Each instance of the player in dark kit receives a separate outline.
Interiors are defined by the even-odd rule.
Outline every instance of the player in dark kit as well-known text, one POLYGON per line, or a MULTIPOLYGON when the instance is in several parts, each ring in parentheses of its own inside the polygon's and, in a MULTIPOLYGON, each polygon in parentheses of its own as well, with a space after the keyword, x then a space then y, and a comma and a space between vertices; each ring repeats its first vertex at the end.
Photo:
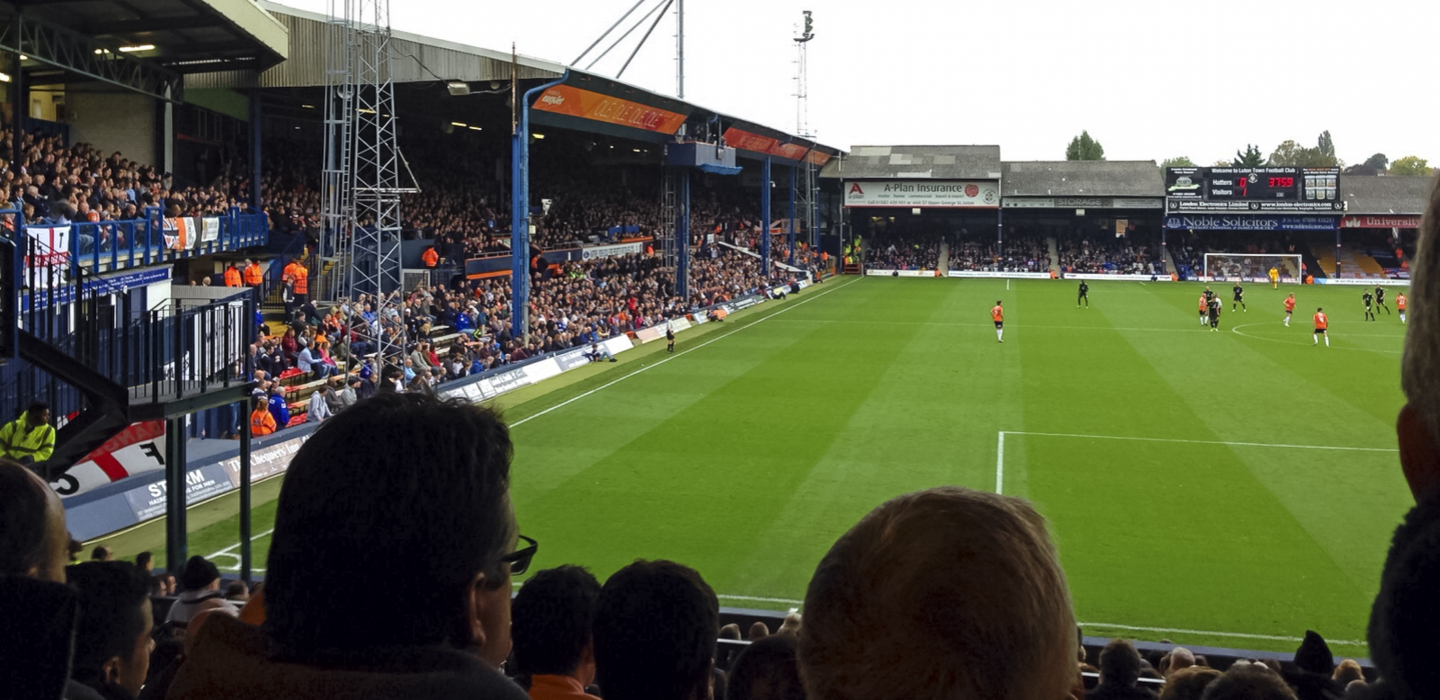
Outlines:
POLYGON ((1376 320, 1372 307, 1373 296, 1368 290, 1362 293, 1362 298, 1364 306, 1365 320, 1372 321, 1376 320))
POLYGON ((674 353, 675 335, 672 327, 667 324, 666 332, 667 348, 667 353, 674 353))
POLYGON ((1209 323, 1213 332, 1218 332, 1218 323, 1221 310, 1222 304, 1217 297, 1212 296, 1209 305, 1209 323))
POLYGON ((1385 309, 1387 311, 1387 315, 1391 314, 1391 311, 1385 303, 1384 295, 1386 290, 1381 286, 1377 285, 1375 289, 1375 302, 1377 307, 1385 309))
POLYGON ((1083 299, 1086 309, 1089 307, 1088 300, 1088 284, 1083 280, 1079 283, 1077 303, 1077 308, 1080 308, 1080 303, 1083 299))
POLYGON ((1214 292, 1207 285, 1203 293, 1206 300, 1207 304, 1216 296, 1214 292))
POLYGON ((1232 311, 1234 311, 1237 304, 1246 312, 1248 312, 1248 310, 1243 299, 1244 289, 1238 281, 1233 288, 1232 311))

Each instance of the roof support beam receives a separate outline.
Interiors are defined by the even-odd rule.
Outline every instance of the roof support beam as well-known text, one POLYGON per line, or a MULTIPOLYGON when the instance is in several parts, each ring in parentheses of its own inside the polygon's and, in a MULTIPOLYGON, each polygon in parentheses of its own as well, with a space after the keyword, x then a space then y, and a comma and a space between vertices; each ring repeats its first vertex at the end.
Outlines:
POLYGON ((0 31, 0 49, 20 53, 37 62, 58 67, 87 77, 173 103, 183 103, 183 79, 180 75, 118 51, 118 47, 101 46, 82 34, 44 23, 16 11, 0 31), (96 53, 103 49, 109 53, 96 53))

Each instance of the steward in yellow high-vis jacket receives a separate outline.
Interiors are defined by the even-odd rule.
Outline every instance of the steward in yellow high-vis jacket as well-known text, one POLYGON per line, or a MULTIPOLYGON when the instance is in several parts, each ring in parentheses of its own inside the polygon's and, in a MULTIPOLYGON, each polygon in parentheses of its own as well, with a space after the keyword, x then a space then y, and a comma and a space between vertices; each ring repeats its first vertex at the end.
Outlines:
POLYGON ((0 456, 15 460, 23 464, 29 464, 46 460, 53 454, 56 441, 56 430, 49 425, 50 415, 49 406, 42 402, 35 402, 18 418, 0 428, 0 456))

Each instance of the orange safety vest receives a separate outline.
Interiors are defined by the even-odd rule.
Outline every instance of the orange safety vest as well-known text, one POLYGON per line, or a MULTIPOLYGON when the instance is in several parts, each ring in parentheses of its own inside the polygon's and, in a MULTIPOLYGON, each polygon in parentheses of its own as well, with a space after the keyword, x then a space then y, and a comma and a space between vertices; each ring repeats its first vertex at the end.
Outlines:
POLYGON ((260 408, 253 412, 250 417, 251 435, 257 437, 268 435, 274 433, 277 429, 275 420, 267 408, 260 408))
POLYGON ((225 286, 230 287, 241 287, 241 274, 237 269, 232 266, 225 268, 224 275, 225 286))
POLYGON ((296 264, 293 274, 293 292, 297 295, 303 295, 308 293, 308 271, 305 267, 296 264))
POLYGON ((422 259, 426 267, 434 268, 438 265, 439 255, 433 247, 431 248, 427 248, 422 255, 422 259))
POLYGON ((247 286, 260 286, 263 282, 263 272, 258 263, 252 263, 244 269, 244 281, 247 286))

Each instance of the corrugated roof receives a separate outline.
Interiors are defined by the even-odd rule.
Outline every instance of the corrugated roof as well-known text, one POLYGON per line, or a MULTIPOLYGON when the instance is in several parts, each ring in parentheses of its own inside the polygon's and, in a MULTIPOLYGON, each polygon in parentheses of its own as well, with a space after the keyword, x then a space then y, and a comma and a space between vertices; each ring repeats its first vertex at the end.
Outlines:
POLYGON ((852 152, 841 160, 833 160, 821 171, 821 177, 853 179, 999 179, 1001 175, 1000 147, 993 145, 937 146, 888 146, 866 145, 853 147, 852 152))
POLYGON ((1025 162, 1004 162, 1001 196, 1085 196, 1160 197, 1165 195, 1162 171, 1154 161, 1029 161, 1025 162))
POLYGON ((1347 204, 1347 214, 1355 215, 1378 214, 1398 214, 1421 215, 1425 213, 1431 192, 1436 183, 1436 178, 1423 176, 1342 176, 1339 185, 1343 199, 1347 204))

